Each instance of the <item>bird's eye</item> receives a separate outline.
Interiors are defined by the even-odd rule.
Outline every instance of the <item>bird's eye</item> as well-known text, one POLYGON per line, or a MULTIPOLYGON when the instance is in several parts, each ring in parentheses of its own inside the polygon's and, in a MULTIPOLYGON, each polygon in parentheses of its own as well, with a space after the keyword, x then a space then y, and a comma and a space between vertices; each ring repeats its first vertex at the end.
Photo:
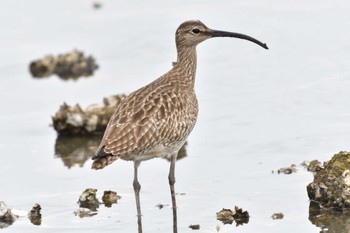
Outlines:
POLYGON ((201 29, 195 28, 193 30, 192 28, 192 33, 197 34, 201 31, 199 30, 201 29))

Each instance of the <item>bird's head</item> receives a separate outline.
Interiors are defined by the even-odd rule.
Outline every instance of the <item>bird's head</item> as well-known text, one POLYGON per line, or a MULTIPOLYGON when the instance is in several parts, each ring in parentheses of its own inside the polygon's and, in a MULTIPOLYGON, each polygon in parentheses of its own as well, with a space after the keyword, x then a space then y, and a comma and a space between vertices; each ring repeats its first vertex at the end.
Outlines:
POLYGON ((257 44, 266 49, 268 49, 267 45, 261 42, 256 39, 246 35, 238 33, 230 32, 225 31, 213 30, 209 28, 199 20, 191 20, 183 23, 179 26, 176 32, 176 42, 177 46, 183 46, 188 47, 195 46, 209 38, 218 37, 231 37, 238 38, 251 41, 257 44))

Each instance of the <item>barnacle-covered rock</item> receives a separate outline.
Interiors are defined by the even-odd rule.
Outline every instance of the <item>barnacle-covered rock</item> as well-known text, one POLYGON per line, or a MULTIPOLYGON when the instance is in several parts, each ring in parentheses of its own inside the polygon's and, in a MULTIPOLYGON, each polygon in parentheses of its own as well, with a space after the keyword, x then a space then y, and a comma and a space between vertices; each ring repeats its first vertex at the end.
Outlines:
POLYGON ((13 214, 11 210, 4 202, 0 201, 0 229, 5 228, 13 224, 18 217, 17 215, 13 214))
POLYGON ((248 211, 243 211, 243 209, 236 206, 235 205, 234 211, 235 209, 234 213, 233 217, 234 217, 236 224, 236 226, 246 224, 249 222, 249 216, 250 218, 248 211))
POLYGON ((308 162, 310 161, 305 161, 300 164, 303 166, 309 171, 314 173, 319 171, 323 169, 324 167, 324 163, 323 165, 320 161, 316 160, 311 160, 313 161, 308 162))
POLYGON ((30 212, 29 211, 28 217, 32 224, 37 225, 41 225, 42 218, 41 211, 41 206, 39 204, 35 204, 30 212))
POLYGON ((30 63, 30 71, 33 77, 37 77, 39 78, 43 77, 47 77, 51 75, 55 72, 56 64, 56 59, 51 55, 47 55, 40 59, 36 60, 30 63))
POLYGON ((247 211, 243 211, 242 208, 235 206, 234 209, 223 209, 217 213, 217 220, 219 220, 223 222, 225 224, 232 224, 234 220, 235 221, 237 226, 245 224, 249 222, 249 214, 247 211))
POLYGON ((113 203, 114 204, 117 203, 117 200, 121 198, 122 197, 118 196, 116 192, 109 190, 106 191, 105 190, 102 198, 102 200, 106 207, 111 207, 113 203))
POLYGON ((349 209, 350 205, 350 152, 341 151, 337 154, 335 154, 331 160, 325 165, 323 169, 319 170, 314 177, 314 181, 310 183, 307 187, 308 196, 312 200, 317 202, 321 208, 334 208, 338 210, 342 210, 349 209))
POLYGON ((91 210, 92 211, 96 211, 99 207, 99 202, 97 198, 96 197, 97 189, 87 188, 80 196, 78 201, 80 209, 81 208, 86 208, 91 210))
POLYGON ((225 224, 232 224, 234 220, 233 215, 233 211, 231 209, 227 209, 223 208, 222 210, 217 213, 217 220, 218 220, 224 223, 225 224))
POLYGON ((60 134, 68 134, 72 135, 85 134, 89 134, 102 133, 105 129, 111 117, 122 100, 126 95, 115 95, 103 99, 103 103, 99 104, 94 104, 88 107, 84 110, 77 104, 74 106, 70 106, 65 103, 61 106, 59 110, 52 119, 54 129, 60 134))
POLYGON ((33 77, 47 77, 53 74, 57 74, 60 78, 65 79, 76 79, 82 76, 91 76, 98 67, 95 60, 92 56, 85 56, 83 52, 76 50, 74 50, 66 54, 61 54, 56 57, 49 55, 46 56, 41 59, 36 60, 30 63, 29 69, 33 77))

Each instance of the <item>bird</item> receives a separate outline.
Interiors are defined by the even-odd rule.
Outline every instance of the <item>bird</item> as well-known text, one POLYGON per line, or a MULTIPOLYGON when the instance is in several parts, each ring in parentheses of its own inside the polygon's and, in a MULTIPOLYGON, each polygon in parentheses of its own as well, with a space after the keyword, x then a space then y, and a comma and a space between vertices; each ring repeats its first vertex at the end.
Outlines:
MULTIPOLYGON (((168 178, 172 195, 174 194, 175 173, 175 164, 178 152, 186 141, 196 123, 198 112, 198 103, 195 91, 195 82, 197 62, 196 46, 207 39, 219 37, 230 37, 242 39, 250 41, 268 50, 267 45, 254 38, 244 34, 210 29, 205 24, 198 20, 190 20, 182 23, 177 29, 175 35, 175 39, 177 51, 177 61, 173 63, 173 67, 166 73, 147 85, 133 92, 124 98, 112 116, 107 126, 100 144, 93 158, 92 169, 101 169, 119 159, 130 161, 134 161, 134 176, 133 185, 135 192, 137 201, 141 187, 138 181, 138 167, 142 161, 159 157, 168 158, 170 161, 170 166, 168 178)), ((177 205, 173 201, 173 207, 177 205)))

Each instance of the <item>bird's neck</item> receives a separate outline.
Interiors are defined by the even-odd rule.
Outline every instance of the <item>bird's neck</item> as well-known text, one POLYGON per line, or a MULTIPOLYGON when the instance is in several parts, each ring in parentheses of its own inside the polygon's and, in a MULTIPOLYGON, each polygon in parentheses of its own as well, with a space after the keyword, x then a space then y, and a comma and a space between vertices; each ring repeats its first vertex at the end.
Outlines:
POLYGON ((181 77, 182 80, 186 82, 189 86, 194 86, 196 72, 197 60, 196 49, 195 45, 190 47, 183 47, 177 48, 178 55, 177 56, 177 61, 174 65, 173 69, 178 72, 180 73, 181 77))

